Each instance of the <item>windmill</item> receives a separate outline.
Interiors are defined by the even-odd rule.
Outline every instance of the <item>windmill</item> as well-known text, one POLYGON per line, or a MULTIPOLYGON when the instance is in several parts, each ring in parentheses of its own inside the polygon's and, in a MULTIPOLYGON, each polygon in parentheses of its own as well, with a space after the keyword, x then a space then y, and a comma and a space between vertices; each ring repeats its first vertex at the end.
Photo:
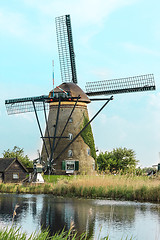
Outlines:
POLYGON ((74 172, 87 173, 94 171, 94 164, 95 166, 94 155, 95 151, 94 146, 94 141, 90 124, 102 110, 113 98, 113 96, 105 97, 101 97, 104 95, 110 95, 123 93, 149 91, 150 90, 155 90, 155 84, 153 74, 144 75, 117 79, 86 83, 86 92, 83 91, 78 85, 76 70, 75 57, 72 34, 70 15, 65 15, 55 18, 59 57, 62 81, 62 84, 52 89, 48 95, 33 97, 14 99, 6 100, 5 103, 8 114, 15 114, 29 112, 34 112, 35 114, 40 133, 43 143, 41 154, 41 163, 43 164, 45 171, 53 172, 55 174, 73 174, 74 172), (87 106, 91 101, 105 101, 105 102, 95 115, 89 121, 87 106), (41 110, 44 112, 44 116, 46 124, 45 133, 44 135, 42 130, 37 112, 41 110), (100 98, 92 98, 95 96, 100 96, 100 98), (49 110, 48 117, 47 114, 48 109, 49 110))

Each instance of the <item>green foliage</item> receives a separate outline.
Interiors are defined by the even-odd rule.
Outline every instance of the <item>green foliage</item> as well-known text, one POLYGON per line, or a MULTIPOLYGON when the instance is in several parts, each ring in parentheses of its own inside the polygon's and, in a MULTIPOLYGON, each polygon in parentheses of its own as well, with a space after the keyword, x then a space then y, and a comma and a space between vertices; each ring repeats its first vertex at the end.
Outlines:
MULTIPOLYGON (((96 160, 96 153, 94 139, 91 126, 90 123, 84 130, 81 134, 81 136, 86 144, 89 146, 91 152, 91 156, 96 160)), ((89 121, 89 119, 84 115, 83 115, 84 117, 83 124, 81 128, 83 128, 89 121)))
POLYGON ((98 157, 97 156, 97 161, 98 167, 100 171, 104 171, 108 170, 111 172, 120 172, 120 171, 124 173, 129 171, 131 170, 135 170, 136 165, 138 161, 136 160, 134 151, 132 149, 120 148, 115 148, 117 149, 112 149, 114 150, 110 152, 100 153, 98 157))
POLYGON ((154 171, 158 170, 154 167, 146 167, 142 169, 143 172, 147 174, 153 171, 154 171))
POLYGON ((22 148, 15 146, 14 147, 12 150, 8 149, 9 150, 4 150, 3 154, 2 152, 4 158, 16 158, 27 168, 32 168, 33 166, 32 160, 31 162, 29 158, 27 155, 24 155, 24 151, 23 148, 22 148))
POLYGON ((135 169, 135 175, 139 176, 143 176, 145 173, 145 171, 139 167, 135 169))

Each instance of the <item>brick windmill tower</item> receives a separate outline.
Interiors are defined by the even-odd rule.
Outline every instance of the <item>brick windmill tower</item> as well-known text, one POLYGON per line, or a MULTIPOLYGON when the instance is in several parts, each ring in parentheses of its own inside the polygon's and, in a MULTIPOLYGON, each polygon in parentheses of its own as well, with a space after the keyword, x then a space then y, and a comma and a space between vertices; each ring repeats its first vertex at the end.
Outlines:
POLYGON ((116 79, 96 82, 86 83, 86 93, 77 85, 77 78, 74 52, 71 26, 70 15, 65 15, 56 18, 56 27, 58 47, 61 71, 62 83, 61 85, 54 88, 54 82, 53 85, 53 90, 47 95, 32 97, 6 100, 5 102, 8 114, 13 114, 29 112, 35 112, 35 114, 43 143, 40 160, 43 165, 44 171, 55 174, 73 174, 78 172, 87 174, 93 172, 95 168, 95 158, 96 156, 93 136, 90 124, 101 111, 113 98, 112 96, 107 98, 102 98, 103 95, 110 95, 114 94, 155 90, 155 84, 153 74, 116 79), (105 101, 105 102, 95 115, 89 120, 87 106, 91 101, 105 101), (46 124, 45 133, 43 133, 37 111, 43 110, 46 124), (93 98, 93 96, 100 96, 100 98, 93 98), (48 117, 47 114, 48 109, 49 110, 48 117))
MULTIPOLYGON (((45 132, 46 145, 47 149, 50 149, 51 155, 50 154, 51 163, 54 162, 54 168, 52 168, 52 172, 56 174, 72 174, 77 171, 81 173, 92 173, 95 169, 95 149, 93 136, 91 126, 86 127, 87 134, 83 135, 83 131, 80 135, 79 133, 87 122, 89 121, 87 106, 91 101, 78 85, 72 82, 66 82, 61 84, 61 85, 54 89, 54 95, 58 95, 57 101, 50 102, 50 108, 48 118, 48 125, 45 132), (61 101, 59 101, 60 95, 61 97, 61 101), (79 134, 77 138, 76 135, 79 134), (67 149, 64 151, 65 147, 67 149)), ((43 146, 41 156, 42 161, 46 162, 47 156, 44 144, 43 146)), ((52 90, 49 95, 52 96, 53 94, 52 90)), ((50 161, 48 158, 47 165, 50 161)))

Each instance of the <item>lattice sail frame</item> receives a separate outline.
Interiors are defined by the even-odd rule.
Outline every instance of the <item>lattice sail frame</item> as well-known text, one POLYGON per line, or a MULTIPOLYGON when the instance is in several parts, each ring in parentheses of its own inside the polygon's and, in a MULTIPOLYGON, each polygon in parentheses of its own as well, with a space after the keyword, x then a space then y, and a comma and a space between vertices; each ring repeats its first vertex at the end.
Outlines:
POLYGON ((72 33, 71 24, 70 15, 63 15, 65 16, 56 17, 55 19, 56 27, 57 39, 59 56, 62 82, 70 82, 77 83, 76 65, 75 62, 75 55, 74 51, 72 33))
POLYGON ((69 101, 75 101, 75 100, 80 97, 74 97, 70 96, 70 93, 67 94, 63 92, 59 92, 54 94, 54 97, 51 97, 47 95, 44 95, 33 97, 22 98, 5 100, 5 104, 6 106, 7 112, 9 115, 14 114, 24 113, 31 112, 40 111, 45 110, 43 111, 49 110, 49 104, 52 102, 58 102, 60 97, 61 101, 65 101, 69 99, 71 100, 69 101))
POLYGON ((136 76, 124 78, 108 80, 92 82, 87 82, 85 88, 86 86, 86 94, 90 96, 101 95, 117 94, 121 93, 134 92, 145 91, 154 90, 156 89, 155 85, 154 76, 153 74, 148 74, 146 75, 136 76))
POLYGON ((24 98, 14 99, 6 100, 5 102, 6 108, 8 115, 24 113, 30 112, 34 112, 35 110, 34 111, 33 100, 36 108, 36 111, 40 111, 44 110, 44 103, 45 105, 45 109, 48 110, 49 110, 49 104, 46 100, 48 99, 48 96, 39 96, 37 97, 32 97, 24 98))

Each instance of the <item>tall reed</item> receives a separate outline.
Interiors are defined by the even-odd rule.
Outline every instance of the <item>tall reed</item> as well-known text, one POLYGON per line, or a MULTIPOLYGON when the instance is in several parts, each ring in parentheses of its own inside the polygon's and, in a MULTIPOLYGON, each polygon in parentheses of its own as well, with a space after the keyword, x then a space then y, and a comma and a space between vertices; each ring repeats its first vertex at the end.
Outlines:
POLYGON ((155 202, 160 202, 160 181, 159 177, 151 178, 139 176, 121 175, 99 175, 97 176, 59 176, 61 177, 55 176, 50 176, 50 180, 48 177, 48 181, 44 184, 34 185, 36 184, 27 184, 25 185, 21 184, 17 185, 13 184, 8 184, 0 183, 0 192, 13 193, 11 192, 20 193, 51 194, 59 196, 77 197, 92 198, 96 198, 130 200, 144 201, 155 202))
POLYGON ((82 236, 78 236, 77 233, 72 234, 72 230, 71 229, 67 232, 63 231, 60 233, 56 233, 52 236, 50 236, 49 231, 46 230, 32 233, 29 237, 27 234, 28 233, 23 233, 20 228, 6 228, 2 230, 0 230, 0 240, 77 240, 75 239, 83 240, 87 239, 87 235, 85 234, 80 235, 82 236))
MULTIPOLYGON (((93 238, 88 238, 86 234, 85 233, 79 236, 78 236, 76 232, 74 234, 72 230, 71 228, 68 232, 63 231, 60 233, 56 233, 52 236, 50 236, 49 231, 46 230, 38 232, 39 233, 35 232, 33 233, 29 236, 25 233, 21 231, 21 228, 6 228, 2 230, 0 230, 0 240, 86 240, 86 239, 90 240, 93 238)), ((104 236, 103 240, 110 240, 109 235, 105 237, 104 236)), ((132 240, 132 236, 131 238, 126 237, 125 240, 132 240)), ((101 240, 100 236, 99 236, 95 239, 100 240, 101 240)), ((123 240, 123 238, 120 238, 120 240, 123 240)))

